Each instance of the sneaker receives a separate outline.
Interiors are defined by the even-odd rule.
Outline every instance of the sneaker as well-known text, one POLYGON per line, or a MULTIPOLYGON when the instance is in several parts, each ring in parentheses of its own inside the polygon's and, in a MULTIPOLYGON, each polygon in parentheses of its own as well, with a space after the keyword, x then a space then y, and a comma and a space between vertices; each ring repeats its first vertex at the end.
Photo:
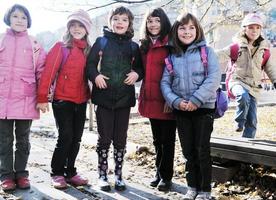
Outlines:
POLYGON ((199 192, 195 199, 196 200, 211 200, 212 199, 211 194, 210 192, 199 192))
POLYGON ((124 179, 120 179, 116 177, 115 177, 115 189, 119 191, 124 191, 126 188, 126 186, 123 180, 124 179))
POLYGON ((80 174, 79 176, 78 174, 68 179, 66 179, 67 182, 75 186, 80 186, 87 185, 88 183, 88 179, 85 178, 80 176, 80 174))
POLYGON ((158 187, 157 186, 159 183, 161 179, 159 177, 155 177, 150 183, 150 186, 154 187, 158 187))
POLYGON ((6 179, 2 181, 1 182, 1 186, 3 190, 4 191, 8 191, 15 190, 16 186, 16 185, 13 179, 6 179))
POLYGON ((197 192, 195 188, 188 187, 188 189, 186 193, 183 197, 183 200, 195 200, 195 198, 196 198, 198 193, 197 192))
POLYGON ((166 191, 170 190, 172 183, 171 181, 166 181, 162 179, 161 180, 157 186, 157 189, 160 191, 166 191))
POLYGON ((98 180, 98 186, 100 190, 105 191, 110 191, 111 189, 110 185, 107 178, 105 177, 100 177, 98 180))
POLYGON ((26 189, 30 188, 30 182, 28 178, 26 177, 19 177, 18 179, 17 177, 16 183, 17 187, 21 189, 26 189))
POLYGON ((52 184, 54 188, 59 189, 63 189, 67 188, 67 184, 64 177, 62 176, 53 176, 52 179, 52 184))

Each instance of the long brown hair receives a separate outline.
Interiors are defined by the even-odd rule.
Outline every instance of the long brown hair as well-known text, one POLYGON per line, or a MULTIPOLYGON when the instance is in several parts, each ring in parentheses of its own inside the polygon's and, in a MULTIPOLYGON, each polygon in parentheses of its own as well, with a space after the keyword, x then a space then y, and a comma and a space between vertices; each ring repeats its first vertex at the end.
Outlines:
POLYGON ((181 46, 183 46, 183 44, 181 42, 178 37, 178 30, 179 26, 188 24, 191 21, 195 27, 196 29, 196 37, 193 43, 198 43, 205 39, 203 29, 198 20, 195 16, 190 13, 184 13, 180 15, 179 15, 173 25, 169 36, 170 40, 170 44, 172 47, 172 53, 179 55, 180 55, 183 50, 182 50, 181 46))

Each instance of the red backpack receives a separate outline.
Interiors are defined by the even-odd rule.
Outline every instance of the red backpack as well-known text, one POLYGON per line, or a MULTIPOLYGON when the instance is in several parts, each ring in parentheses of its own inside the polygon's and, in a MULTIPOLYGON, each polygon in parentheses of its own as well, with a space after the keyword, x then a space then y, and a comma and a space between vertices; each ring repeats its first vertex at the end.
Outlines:
MULTIPOLYGON (((229 87, 229 81, 232 77, 232 75, 234 72, 236 68, 236 62, 239 56, 239 46, 237 43, 230 45, 230 56, 231 60, 229 61, 227 65, 226 72, 225 85, 228 97, 234 99, 235 99, 235 97, 231 91, 229 87)), ((263 59, 261 67, 263 71, 265 66, 270 56, 270 51, 269 49, 265 49, 263 56, 263 59)))

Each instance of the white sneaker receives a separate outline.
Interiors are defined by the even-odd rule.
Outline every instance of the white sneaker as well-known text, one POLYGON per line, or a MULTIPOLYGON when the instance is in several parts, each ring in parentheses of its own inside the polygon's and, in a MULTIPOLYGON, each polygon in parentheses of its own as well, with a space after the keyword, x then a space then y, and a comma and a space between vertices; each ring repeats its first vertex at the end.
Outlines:
POLYGON ((197 192, 195 188, 188 187, 187 193, 183 196, 183 200, 195 200, 195 198, 196 198, 198 193, 197 192))
POLYGON ((107 178, 103 177, 100 177, 98 180, 98 186, 100 190, 105 191, 110 191, 111 189, 110 185, 107 178))
POLYGON ((196 200, 211 200, 212 199, 211 194, 210 192, 199 192, 195 199, 196 200))

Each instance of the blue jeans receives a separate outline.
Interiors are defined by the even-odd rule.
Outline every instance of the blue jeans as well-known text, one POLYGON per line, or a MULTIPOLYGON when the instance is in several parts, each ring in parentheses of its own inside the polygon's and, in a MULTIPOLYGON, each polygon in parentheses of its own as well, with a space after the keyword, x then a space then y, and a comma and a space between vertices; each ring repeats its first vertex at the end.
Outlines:
POLYGON ((236 109, 235 120, 237 123, 238 127, 243 128, 245 128, 243 132, 242 137, 251 138, 255 138, 257 123, 257 105, 256 98, 249 94, 248 90, 247 90, 240 85, 235 85, 231 88, 232 92, 236 97, 237 107, 236 109))

